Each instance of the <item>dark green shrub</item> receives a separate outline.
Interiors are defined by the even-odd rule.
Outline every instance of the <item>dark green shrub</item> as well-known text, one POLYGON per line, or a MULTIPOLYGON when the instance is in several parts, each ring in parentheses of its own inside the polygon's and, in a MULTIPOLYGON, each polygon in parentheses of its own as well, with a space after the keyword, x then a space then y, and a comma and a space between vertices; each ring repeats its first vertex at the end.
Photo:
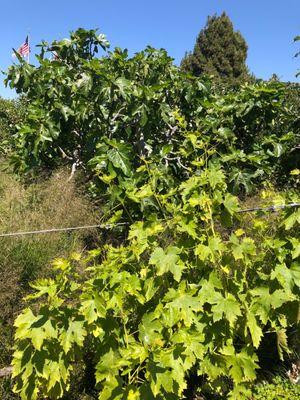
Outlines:
MULTIPOLYGON (((69 39, 42 44, 37 66, 29 65, 22 60, 8 70, 6 82, 20 94, 24 94, 30 102, 25 120, 15 136, 15 152, 11 160, 16 171, 23 173, 39 168, 53 169, 60 163, 72 164, 74 168, 86 168, 89 178, 95 177, 97 189, 103 194, 110 184, 121 186, 119 181, 129 179, 141 164, 141 158, 150 159, 156 156, 159 163, 172 166, 172 172, 179 181, 186 175, 186 160, 192 154, 178 153, 178 143, 185 139, 184 133, 189 132, 203 142, 203 147, 212 149, 206 161, 217 159, 230 176, 230 190, 236 193, 250 191, 263 181, 288 182, 290 170, 296 168, 297 158, 290 154, 299 140, 299 134, 294 123, 296 111, 285 105, 285 86, 277 82, 259 82, 253 85, 245 85, 234 91, 227 91, 222 95, 214 93, 207 81, 182 73, 165 51, 148 48, 132 57, 128 57, 128 52, 118 48, 111 52, 107 51, 108 44, 103 35, 98 35, 95 30, 78 29, 69 39), (104 49, 104 56, 97 57, 100 48, 104 49), (57 59, 49 59, 53 51, 57 53, 57 59)), ((197 148, 199 159, 205 149, 197 148)), ((190 138, 190 150, 194 145, 190 138)))

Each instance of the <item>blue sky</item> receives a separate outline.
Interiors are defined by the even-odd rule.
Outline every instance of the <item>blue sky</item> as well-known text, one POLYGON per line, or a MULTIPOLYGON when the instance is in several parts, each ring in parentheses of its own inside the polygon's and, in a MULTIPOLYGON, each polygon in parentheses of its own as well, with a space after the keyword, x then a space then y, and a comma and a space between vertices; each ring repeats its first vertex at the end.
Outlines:
MULTIPOLYGON (((232 20, 236 29, 240 30, 247 42, 249 47, 247 64, 257 77, 268 78, 275 72, 283 80, 297 81, 294 74, 300 64, 300 60, 293 57, 298 47, 293 42, 293 37, 300 34, 300 0, 172 0, 152 0, 148 1, 126 0, 103 1, 99 0, 9 0, 1 0, 0 35, 0 70, 5 70, 13 61, 11 57, 12 47, 18 47, 24 40, 29 29, 30 31, 32 48, 42 39, 48 40, 65 38, 68 32, 78 27, 91 28, 98 28, 107 36, 113 46, 127 47, 131 53, 141 50, 147 45, 166 48, 178 64, 186 51, 192 49, 198 32, 205 24, 207 16, 226 11, 232 20)), ((11 98, 14 94, 9 89, 5 89, 1 77, 0 88, 0 95, 11 98)))

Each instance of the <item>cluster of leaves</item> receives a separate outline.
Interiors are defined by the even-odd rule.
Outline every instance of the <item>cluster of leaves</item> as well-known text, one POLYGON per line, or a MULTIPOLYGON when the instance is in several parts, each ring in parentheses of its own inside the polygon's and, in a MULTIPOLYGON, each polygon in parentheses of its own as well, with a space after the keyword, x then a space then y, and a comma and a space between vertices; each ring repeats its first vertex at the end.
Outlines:
POLYGON ((10 68, 6 82, 31 99, 26 122, 16 134, 16 151, 13 161, 16 170, 25 172, 35 167, 53 168, 64 160, 87 170, 93 193, 102 197, 111 224, 119 220, 130 222, 123 232, 124 240, 120 245, 106 245, 87 254, 72 254, 69 258, 54 261, 56 274, 53 278, 39 280, 32 285, 34 292, 28 299, 40 304, 27 308, 16 320, 15 352, 13 359, 15 390, 24 399, 36 399, 40 395, 55 399, 62 397, 70 388, 75 363, 79 362, 88 342, 95 373, 95 386, 101 400, 180 399, 184 396, 191 374, 205 380, 202 390, 221 393, 232 399, 247 398, 259 367, 259 347, 263 338, 276 334, 279 359, 289 352, 287 329, 299 324, 299 236, 300 210, 286 209, 269 224, 262 216, 246 220, 247 230, 240 229, 239 200, 233 193, 249 192, 253 184, 282 175, 287 176, 294 167, 282 162, 290 157, 298 132, 292 128, 292 114, 285 102, 283 86, 275 82, 244 86, 237 92, 229 92, 222 96, 212 93, 208 83, 182 73, 164 51, 149 48, 129 59, 126 51, 116 50, 99 59, 94 56, 99 48, 106 50, 108 44, 102 35, 80 29, 68 39, 50 45, 42 42, 38 68, 23 62, 10 68), (46 58, 49 51, 56 55, 53 59, 46 58))
POLYGON ((228 188, 231 193, 237 194, 250 193, 257 184, 266 181, 285 183, 289 180, 289 172, 298 173, 299 159, 294 149, 298 135, 292 131, 282 134, 288 128, 289 120, 286 116, 288 112, 282 103, 280 95, 284 93, 277 87, 267 87, 263 85, 242 87, 238 95, 230 93, 222 97, 206 98, 204 116, 198 112, 192 121, 199 130, 193 131, 193 126, 178 109, 173 112, 173 129, 176 129, 176 135, 162 145, 151 147, 150 155, 145 154, 137 157, 133 145, 104 137, 102 143, 97 145, 96 154, 88 163, 88 167, 92 170, 95 178, 91 188, 97 195, 106 194, 110 200, 107 204, 111 207, 117 207, 121 204, 130 220, 134 220, 147 214, 150 206, 152 212, 160 213, 160 208, 155 204, 150 204, 149 197, 151 190, 145 181, 147 162, 155 162, 157 167, 153 179, 158 181, 158 186, 161 193, 168 189, 181 184, 182 180, 206 168, 211 164, 220 166, 226 174, 228 188), (141 160, 146 161, 145 165, 141 165, 141 160))
POLYGON ((273 381, 273 382, 269 384, 259 385, 255 388, 253 396, 253 400, 292 400, 296 399, 300 397, 300 386, 293 384, 289 381, 281 378, 277 376, 273 381))

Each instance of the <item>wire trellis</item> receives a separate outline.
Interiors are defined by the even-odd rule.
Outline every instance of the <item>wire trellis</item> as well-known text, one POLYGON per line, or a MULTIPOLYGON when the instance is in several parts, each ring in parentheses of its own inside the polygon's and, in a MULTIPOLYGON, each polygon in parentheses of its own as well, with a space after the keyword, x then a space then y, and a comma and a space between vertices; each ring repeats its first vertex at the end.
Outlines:
MULTIPOLYGON (((118 226, 125 226, 130 224, 126 222, 114 224, 101 224, 80 226, 60 228, 54 228, 39 230, 26 231, 3 233, 0 234, 0 238, 7 237, 13 237, 31 235, 40 234, 44 234, 60 232, 64 232, 80 230, 89 229, 111 229, 118 226)), ((239 209, 238 213, 242 213, 264 211, 270 211, 275 212, 282 209, 287 208, 291 208, 300 207, 300 203, 291 203, 283 205, 274 205, 266 207, 256 207, 240 210, 239 209)))

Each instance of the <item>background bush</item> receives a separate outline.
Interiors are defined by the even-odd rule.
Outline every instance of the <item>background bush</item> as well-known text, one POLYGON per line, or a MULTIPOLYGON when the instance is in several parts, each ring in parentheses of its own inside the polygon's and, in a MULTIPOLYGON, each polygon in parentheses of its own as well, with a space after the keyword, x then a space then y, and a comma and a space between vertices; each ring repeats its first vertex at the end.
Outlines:
POLYGON ((13 136, 17 131, 18 127, 22 122, 25 115, 26 109, 26 102, 25 97, 21 97, 15 100, 11 100, 0 98, 0 157, 5 156, 12 149, 13 141, 13 136))
POLYGON ((295 400, 300 398, 300 385, 292 384, 289 380, 278 377, 274 378, 273 383, 268 383, 257 385, 254 390, 252 400, 295 400))

